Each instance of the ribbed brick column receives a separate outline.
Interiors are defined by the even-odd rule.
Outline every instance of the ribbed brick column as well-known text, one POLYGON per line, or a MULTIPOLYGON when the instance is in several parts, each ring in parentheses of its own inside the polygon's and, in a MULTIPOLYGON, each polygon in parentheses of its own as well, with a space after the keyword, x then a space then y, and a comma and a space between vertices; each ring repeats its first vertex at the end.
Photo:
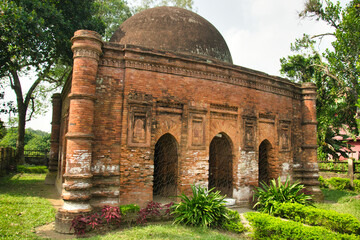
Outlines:
POLYGON ((94 107, 96 83, 96 77, 98 66, 99 57, 102 52, 102 45, 101 36, 96 32, 84 30, 75 31, 74 37, 72 38, 74 58, 71 92, 69 96, 70 101, 68 134, 66 134, 67 144, 66 167, 64 176, 64 180, 62 196, 64 203, 63 207, 59 210, 56 217, 55 226, 56 231, 61 232, 69 232, 69 230, 73 217, 80 214, 85 214, 91 211, 92 207, 89 203, 91 196, 90 190, 92 186, 91 180, 92 176, 90 168, 92 159, 93 124, 94 120, 94 107))
POLYGON ((51 143, 50 147, 49 166, 49 172, 46 177, 45 182, 47 184, 54 184, 55 182, 56 177, 58 169, 58 165, 59 145, 60 127, 61 113, 61 94, 57 93, 52 95, 52 119, 51 126, 52 124, 51 133, 51 143))
POLYGON ((318 201, 322 201, 323 197, 322 193, 319 187, 319 183, 318 179, 319 175, 319 170, 317 160, 317 130, 316 107, 316 96, 317 96, 315 84, 311 83, 303 83, 302 88, 302 117, 303 115, 302 124, 303 135, 302 154, 302 162, 301 166, 297 166, 294 170, 295 174, 294 177, 300 179, 307 189, 307 190, 311 191, 314 196, 314 199, 318 201))

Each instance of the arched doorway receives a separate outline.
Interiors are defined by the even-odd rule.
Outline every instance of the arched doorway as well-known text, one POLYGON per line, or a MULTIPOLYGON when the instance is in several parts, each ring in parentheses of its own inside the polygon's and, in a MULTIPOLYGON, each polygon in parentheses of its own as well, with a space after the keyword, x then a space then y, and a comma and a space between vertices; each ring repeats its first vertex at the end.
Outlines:
POLYGON ((170 134, 165 134, 158 140, 155 146, 154 159, 154 167, 153 190, 153 197, 160 197, 177 196, 176 188, 177 190, 178 166, 178 147, 176 139, 170 134))
POLYGON ((258 178, 259 186, 261 182, 266 182, 264 183, 268 184, 270 180, 270 172, 269 163, 271 154, 271 150, 272 148, 271 143, 267 140, 263 140, 265 141, 262 141, 259 147, 259 161, 258 165, 259 169, 258 168, 259 174, 258 178))
POLYGON ((218 133, 213 139, 210 144, 209 157, 209 189, 214 188, 222 193, 220 194, 227 195, 228 197, 232 197, 233 188, 232 165, 233 159, 232 150, 232 146, 230 141, 227 135, 223 133, 218 133))

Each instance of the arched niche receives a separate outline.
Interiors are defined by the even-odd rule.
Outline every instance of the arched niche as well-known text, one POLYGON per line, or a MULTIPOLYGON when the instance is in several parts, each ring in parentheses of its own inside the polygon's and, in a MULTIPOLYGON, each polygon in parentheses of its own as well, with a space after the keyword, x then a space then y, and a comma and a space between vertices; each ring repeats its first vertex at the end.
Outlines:
POLYGON ((232 143, 229 137, 225 133, 221 132, 216 135, 212 140, 210 144, 209 153, 209 189, 212 188, 221 192, 222 195, 227 195, 228 197, 232 197, 233 187, 233 164, 232 143))

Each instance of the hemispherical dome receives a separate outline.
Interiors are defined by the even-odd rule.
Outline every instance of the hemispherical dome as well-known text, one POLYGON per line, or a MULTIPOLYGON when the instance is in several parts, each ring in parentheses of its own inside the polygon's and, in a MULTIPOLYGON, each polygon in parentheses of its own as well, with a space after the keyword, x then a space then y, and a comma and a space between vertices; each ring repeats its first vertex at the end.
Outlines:
POLYGON ((223 37, 215 27, 205 19, 195 13, 181 8, 173 7, 158 7, 143 11, 131 17, 123 23, 110 39, 110 42, 115 42, 121 44, 129 44, 154 49, 171 51, 181 53, 202 55, 206 57, 214 58, 221 61, 232 63, 231 55, 227 45, 223 37))

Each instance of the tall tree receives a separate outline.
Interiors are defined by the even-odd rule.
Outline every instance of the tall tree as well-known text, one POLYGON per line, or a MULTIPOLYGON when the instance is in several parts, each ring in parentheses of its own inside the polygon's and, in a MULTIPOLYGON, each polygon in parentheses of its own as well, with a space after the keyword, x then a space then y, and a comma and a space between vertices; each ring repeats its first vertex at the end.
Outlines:
POLYGON ((360 0, 353 0, 343 9, 338 1, 336 4, 329 0, 322 1, 318 0, 307 0, 305 4, 304 10, 300 13, 300 17, 312 18, 318 21, 323 21, 333 28, 333 32, 320 33, 314 36, 304 35, 303 39, 298 39, 292 47, 292 50, 298 54, 281 59, 282 67, 280 71, 293 80, 300 82, 312 81, 318 86, 317 112, 318 122, 318 133, 319 155, 320 158, 326 159, 328 154, 338 157, 338 154, 344 154, 341 150, 344 145, 340 142, 333 139, 334 136, 339 133, 339 129, 347 126, 349 132, 355 135, 358 134, 358 130, 355 117, 357 113, 356 102, 358 101, 360 88, 359 84, 360 70, 357 66, 359 62, 360 52, 360 0), (332 48, 326 49, 325 53, 319 53, 314 46, 320 44, 322 39, 329 36, 333 37, 332 48))
POLYGON ((79 29, 86 29, 93 30, 103 33, 104 27, 103 22, 99 19, 94 18, 95 12, 94 1, 70 0, 0 0, 0 79, 5 79, 9 84, 16 95, 18 118, 17 159, 19 163, 23 163, 25 129, 27 117, 31 117, 35 108, 31 107, 31 111, 28 112, 29 106, 34 106, 36 100, 34 96, 41 83, 45 81, 51 84, 57 84, 63 80, 69 71, 62 71, 62 77, 54 78, 59 71, 59 66, 70 66, 72 60, 71 45, 69 40, 75 31, 79 29), (26 93, 21 78, 25 78, 30 86, 26 93), (30 71, 35 71, 37 75, 33 78, 27 77, 30 71))

